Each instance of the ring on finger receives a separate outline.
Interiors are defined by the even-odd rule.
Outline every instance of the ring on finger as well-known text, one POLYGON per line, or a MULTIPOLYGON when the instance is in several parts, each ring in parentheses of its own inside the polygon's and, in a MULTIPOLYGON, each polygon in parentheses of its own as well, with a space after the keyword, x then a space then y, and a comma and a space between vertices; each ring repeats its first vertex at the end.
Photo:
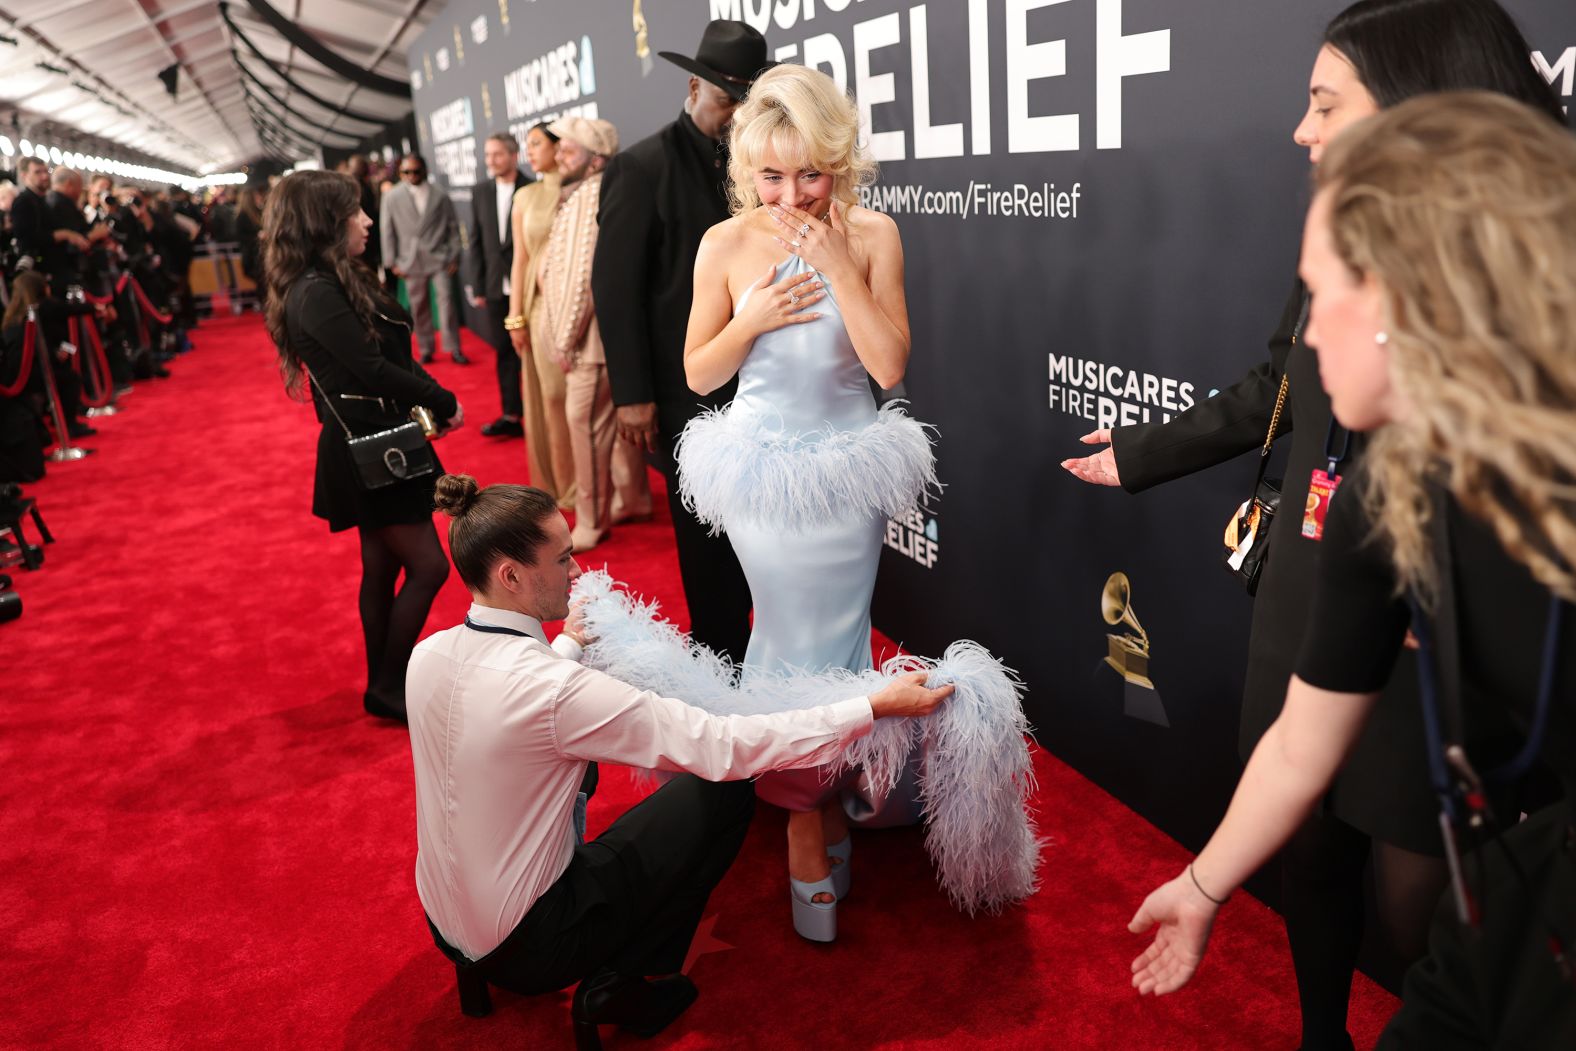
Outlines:
POLYGON ((801 225, 798 232, 799 232, 800 237, 807 237, 811 229, 809 224, 806 223, 801 225))
POLYGON ((793 305, 798 303, 800 298, 798 294, 790 291, 789 296, 790 304, 793 305))

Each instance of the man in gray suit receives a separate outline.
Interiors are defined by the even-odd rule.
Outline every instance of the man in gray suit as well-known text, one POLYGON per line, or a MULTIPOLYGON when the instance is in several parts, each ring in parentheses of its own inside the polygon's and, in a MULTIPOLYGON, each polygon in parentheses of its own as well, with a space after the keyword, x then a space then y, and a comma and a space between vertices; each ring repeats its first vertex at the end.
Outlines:
POLYGON ((459 224, 454 206, 443 188, 428 182, 425 162, 418 154, 404 155, 399 166, 401 182, 383 197, 379 219, 382 241, 382 258, 396 276, 404 280, 411 307, 421 363, 430 363, 434 355, 434 335, 429 298, 429 281, 435 290, 444 346, 456 364, 470 363, 460 349, 458 313, 452 290, 452 277, 458 269, 460 254, 459 224))

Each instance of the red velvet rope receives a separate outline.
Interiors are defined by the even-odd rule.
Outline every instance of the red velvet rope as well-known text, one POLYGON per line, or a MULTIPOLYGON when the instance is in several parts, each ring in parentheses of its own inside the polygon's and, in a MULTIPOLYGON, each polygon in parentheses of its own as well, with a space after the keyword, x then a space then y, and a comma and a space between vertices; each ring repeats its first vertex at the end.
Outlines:
POLYGON ((28 318, 25 326, 21 362, 14 387, 0 385, 0 396, 13 397, 19 394, 27 384, 32 368, 35 351, 35 321, 28 318))
POLYGON ((91 408, 101 408, 109 404, 113 397, 114 388, 105 351, 97 330, 97 326, 91 318, 75 316, 71 319, 74 341, 78 347, 78 353, 73 356, 73 366, 80 374, 84 372, 82 360, 87 351, 82 345, 81 332, 85 328, 92 346, 93 361, 87 370, 96 373, 97 396, 89 398, 86 383, 81 396, 84 405, 91 408))
POLYGON ((138 300, 145 312, 150 315, 161 325, 169 325, 173 319, 173 315, 161 313, 153 304, 137 281, 132 278, 131 285, 134 290, 138 300))

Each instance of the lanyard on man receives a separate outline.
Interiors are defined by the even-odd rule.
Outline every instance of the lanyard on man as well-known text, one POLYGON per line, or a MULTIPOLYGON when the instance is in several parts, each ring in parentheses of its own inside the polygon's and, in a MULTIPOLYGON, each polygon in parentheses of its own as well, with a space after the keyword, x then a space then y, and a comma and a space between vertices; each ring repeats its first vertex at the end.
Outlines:
MULTIPOLYGON (((586 818, 589 799, 595 792, 599 782, 599 767, 595 761, 589 761, 577 796, 574 811, 574 822, 578 843, 583 845, 586 840, 586 818)), ((483 633, 507 635, 529 638, 535 638, 530 633, 516 629, 479 622, 467 615, 464 621, 465 627, 483 633)))

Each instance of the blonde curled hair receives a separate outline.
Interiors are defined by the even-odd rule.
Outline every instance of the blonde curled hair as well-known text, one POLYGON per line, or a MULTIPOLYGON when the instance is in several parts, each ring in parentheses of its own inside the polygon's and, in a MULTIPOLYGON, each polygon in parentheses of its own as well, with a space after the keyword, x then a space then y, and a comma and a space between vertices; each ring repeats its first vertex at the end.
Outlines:
POLYGON ((859 143, 858 108, 827 74, 799 65, 783 63, 758 76, 732 118, 729 170, 732 213, 737 215, 761 205, 752 176, 769 152, 791 170, 815 169, 834 177, 833 198, 850 207, 858 202, 858 188, 874 183, 878 164, 859 143))
POLYGON ((1405 411, 1377 432, 1367 455, 1368 503, 1378 533, 1391 547, 1401 584, 1431 603, 1443 554, 1431 551, 1429 482, 1442 483, 1465 510, 1488 523, 1507 552, 1543 584, 1567 599, 1576 599, 1576 279, 1576 138, 1544 114, 1496 93, 1460 92, 1416 97, 1366 121, 1339 137, 1318 167, 1318 189, 1327 196, 1334 249, 1355 276, 1374 275, 1383 287, 1391 384, 1405 411))

